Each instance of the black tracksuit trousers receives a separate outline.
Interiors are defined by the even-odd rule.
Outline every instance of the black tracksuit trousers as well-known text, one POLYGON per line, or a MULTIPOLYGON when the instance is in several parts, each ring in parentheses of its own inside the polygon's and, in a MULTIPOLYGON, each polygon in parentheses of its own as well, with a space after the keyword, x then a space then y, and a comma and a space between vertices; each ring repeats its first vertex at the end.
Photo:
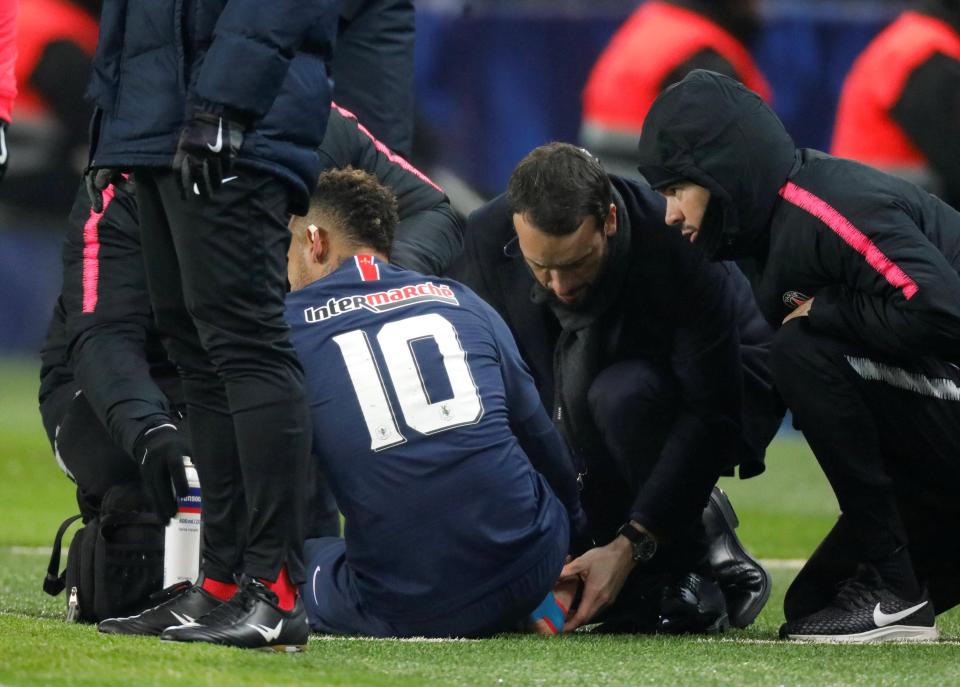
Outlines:
POLYGON ((191 430, 193 458, 201 481, 204 504, 204 557, 201 570, 212 579, 230 581, 235 571, 274 581, 284 564, 293 583, 303 582, 302 541, 309 433, 304 397, 302 369, 289 341, 283 310, 286 287, 286 253, 289 242, 287 187, 277 179, 259 170, 238 169, 210 200, 191 194, 183 200, 171 171, 155 169, 135 170, 142 242, 148 284, 156 321, 169 353, 180 371, 191 430))
POLYGON ((833 598, 839 582, 854 575, 858 563, 881 559, 906 545, 920 583, 928 585, 936 612, 942 612, 960 602, 960 506, 957 495, 960 484, 960 369, 955 365, 936 359, 895 360, 813 332, 805 319, 801 318, 783 325, 774 339, 772 367, 777 386, 834 490, 842 512, 841 518, 792 584, 785 601, 787 621, 822 609, 833 598))

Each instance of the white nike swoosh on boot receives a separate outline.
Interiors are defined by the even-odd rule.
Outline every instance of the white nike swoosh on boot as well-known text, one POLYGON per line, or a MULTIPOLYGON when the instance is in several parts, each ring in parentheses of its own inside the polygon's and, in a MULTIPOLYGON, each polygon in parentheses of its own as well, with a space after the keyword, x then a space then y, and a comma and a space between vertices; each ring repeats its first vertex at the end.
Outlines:
POLYGON ((182 627, 194 627, 200 625, 193 618, 185 614, 181 616, 181 615, 173 611, 169 612, 175 617, 182 627))
POLYGON ((873 612, 873 621, 877 627, 883 627, 906 618, 922 608, 929 602, 925 601, 899 612, 888 614, 881 611, 880 603, 877 604, 873 612))
POLYGON ((5 141, 5 134, 4 130, 0 127, 0 165, 6 164, 7 158, 7 149, 5 141))
POLYGON ((214 153, 219 153, 222 148, 222 117, 218 119, 218 129, 216 141, 215 145, 207 144, 209 150, 214 153))
POLYGON ((266 626, 247 623, 247 625, 262 635, 265 641, 269 642, 277 639, 281 631, 283 620, 282 618, 274 629, 266 626))

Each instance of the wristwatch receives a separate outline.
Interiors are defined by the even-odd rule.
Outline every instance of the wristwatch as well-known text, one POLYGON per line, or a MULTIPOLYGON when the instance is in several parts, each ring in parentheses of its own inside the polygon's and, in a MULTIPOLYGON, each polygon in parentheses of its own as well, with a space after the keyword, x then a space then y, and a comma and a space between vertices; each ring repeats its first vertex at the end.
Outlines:
POLYGON ((639 530, 628 521, 620 527, 617 534, 625 537, 631 542, 632 548, 632 560, 635 562, 645 563, 652 559, 657 550, 657 542, 649 533, 639 530))

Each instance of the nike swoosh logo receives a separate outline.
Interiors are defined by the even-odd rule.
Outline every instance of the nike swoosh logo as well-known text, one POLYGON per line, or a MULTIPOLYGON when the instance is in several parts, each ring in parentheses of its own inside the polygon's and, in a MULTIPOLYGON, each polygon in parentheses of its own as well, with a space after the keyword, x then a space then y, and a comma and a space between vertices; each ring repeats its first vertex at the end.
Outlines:
POLYGON ((4 165, 7 160, 7 147, 5 141, 5 131, 0 127, 0 165, 4 165))
POLYGON ((215 145, 207 144, 208 149, 213 153, 217 153, 221 152, 222 146, 222 117, 218 119, 218 129, 216 141, 215 145))
POLYGON ((182 627, 190 627, 199 626, 199 623, 195 622, 193 618, 185 614, 181 616, 181 615, 173 611, 169 612, 175 617, 182 627))
POLYGON ((316 586, 316 582, 317 576, 321 570, 320 566, 317 566, 313 574, 311 586, 314 599, 316 604, 319 606, 319 600, 317 596, 316 586))
POLYGON ((278 638, 282 628, 283 620, 282 618, 275 628, 270 628, 264 625, 256 625, 247 623, 247 626, 255 630, 268 642, 276 640, 278 638))
POLYGON ((236 174, 233 176, 227 177, 221 180, 221 185, 228 183, 239 178, 236 174))
POLYGON ((873 613, 873 618, 874 622, 877 627, 883 627, 903 619, 911 615, 925 606, 929 602, 925 601, 899 612, 888 614, 882 612, 879 602, 876 606, 873 613))

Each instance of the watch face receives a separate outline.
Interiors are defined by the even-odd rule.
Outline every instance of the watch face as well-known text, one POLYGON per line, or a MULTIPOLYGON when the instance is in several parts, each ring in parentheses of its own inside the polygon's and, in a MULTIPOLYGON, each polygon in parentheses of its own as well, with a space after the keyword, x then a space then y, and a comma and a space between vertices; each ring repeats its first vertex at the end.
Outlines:
POLYGON ((655 539, 647 533, 641 531, 628 523, 622 526, 617 533, 624 536, 631 542, 632 548, 632 559, 637 562, 645 562, 650 560, 655 554, 657 550, 657 543, 655 539))
POLYGON ((646 535, 641 535, 640 540, 633 543, 633 557, 635 561, 643 562, 647 562, 655 555, 657 548, 657 544, 654 539, 646 535))

